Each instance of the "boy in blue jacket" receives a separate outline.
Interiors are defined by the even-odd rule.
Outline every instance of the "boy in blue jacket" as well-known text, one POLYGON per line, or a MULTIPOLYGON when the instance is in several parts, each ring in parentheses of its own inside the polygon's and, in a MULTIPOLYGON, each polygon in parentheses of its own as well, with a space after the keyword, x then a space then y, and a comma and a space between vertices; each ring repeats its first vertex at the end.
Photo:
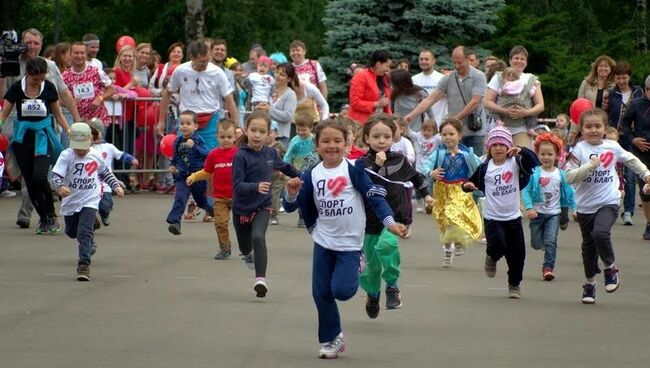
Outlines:
POLYGON ((174 153, 171 162, 170 171, 175 177, 175 196, 173 206, 166 220, 169 225, 168 228, 169 232, 175 235, 181 235, 181 227, 180 223, 182 215, 191 194, 199 207, 204 209, 210 216, 214 216, 214 211, 211 203, 207 196, 207 181, 202 181, 195 183, 189 188, 186 184, 186 180, 188 176, 194 172, 202 169, 206 158, 209 152, 203 139, 195 132, 198 128, 196 115, 194 112, 185 110, 179 115, 179 135, 174 142, 174 153))

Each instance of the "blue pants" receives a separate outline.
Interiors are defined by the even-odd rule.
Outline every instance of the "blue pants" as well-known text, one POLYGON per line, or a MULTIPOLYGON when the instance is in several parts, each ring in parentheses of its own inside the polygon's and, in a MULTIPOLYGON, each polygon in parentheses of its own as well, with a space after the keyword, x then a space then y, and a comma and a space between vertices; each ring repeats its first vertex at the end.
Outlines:
POLYGON ((93 228, 96 216, 97 210, 93 208, 83 207, 80 212, 77 212, 72 215, 64 216, 65 226, 65 232, 69 237, 78 241, 78 265, 91 265, 91 253, 94 242, 94 235, 93 228))
POLYGON ((553 269, 555 267, 557 248, 557 238, 559 230, 560 214, 552 215, 539 213, 536 218, 530 220, 531 242, 532 248, 539 250, 544 248, 544 260, 543 267, 548 267, 553 269))
POLYGON ((624 181, 625 179, 624 190, 625 195, 624 198, 624 212, 630 212, 631 215, 634 215, 635 206, 636 190, 637 176, 629 167, 624 167, 624 181))
POLYGON ((484 144, 485 136, 482 135, 478 136, 466 136, 462 137, 461 142, 463 144, 469 148, 469 147, 473 148, 474 154, 478 156, 482 156, 484 152, 484 144))
POLYGON ((98 210, 99 214, 101 218, 107 218, 110 214, 111 213, 113 208, 113 204, 112 193, 110 192, 104 192, 102 197, 99 203, 98 210))
POLYGON ((191 193, 197 205, 209 214, 213 214, 212 204, 206 195, 207 189, 207 181, 200 181, 196 182, 190 187, 187 186, 185 182, 186 177, 182 175, 177 178, 175 185, 176 189, 173 206, 165 221, 170 224, 180 223, 183 214, 191 193))
POLYGON ((523 278, 523 271, 525 259, 525 240, 522 225, 521 217, 516 219, 507 221, 500 221, 484 219, 484 226, 487 243, 486 254, 496 262, 505 256, 508 267, 508 283, 512 286, 518 286, 523 278))
POLYGON ((359 286, 359 271, 361 251, 335 251, 326 249, 315 243, 313 254, 312 293, 317 309, 319 322, 318 334, 319 342, 323 343, 331 341, 342 331, 339 311, 335 300, 347 301, 355 295, 359 286))

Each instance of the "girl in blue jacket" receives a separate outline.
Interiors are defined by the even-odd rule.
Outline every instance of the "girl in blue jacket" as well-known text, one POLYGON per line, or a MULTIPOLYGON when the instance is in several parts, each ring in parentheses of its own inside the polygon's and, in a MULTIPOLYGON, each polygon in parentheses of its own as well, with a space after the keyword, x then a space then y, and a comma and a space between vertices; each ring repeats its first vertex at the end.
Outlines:
POLYGON ((555 278, 554 272, 557 249, 557 238, 560 225, 561 212, 563 208, 570 208, 575 211, 574 190, 572 186, 566 182, 565 171, 557 168, 557 159, 563 148, 563 143, 560 138, 545 132, 537 137, 534 144, 535 151, 540 159, 542 166, 535 168, 528 185, 522 192, 522 196, 530 223, 531 239, 531 246, 535 249, 544 249, 544 261, 542 271, 543 280, 550 281, 555 278))
POLYGON ((392 211, 385 199, 386 191, 383 187, 373 185, 365 171, 363 162, 359 159, 354 164, 346 159, 347 126, 342 122, 334 120, 327 120, 318 124, 315 130, 316 149, 322 161, 305 172, 300 179, 287 180, 287 197, 282 203, 288 213, 300 208, 307 228, 314 241, 312 283, 312 293, 318 312, 319 327, 318 332, 319 342, 323 344, 319 352, 319 358, 336 358, 346 349, 336 300, 348 300, 354 296, 359 286, 360 259, 366 221, 365 206, 371 206, 383 226, 396 235, 403 237, 406 232, 406 226, 395 222, 392 211))
POLYGON ((284 162, 275 149, 266 145, 271 127, 271 120, 267 113, 262 111, 257 111, 250 114, 245 122, 246 132, 240 139, 238 152, 235 156, 232 169, 233 175, 233 198, 232 207, 234 227, 239 245, 244 260, 249 269, 254 269, 256 278, 253 286, 257 297, 265 297, 268 290, 266 279, 267 253, 265 236, 269 221, 272 208, 271 181, 273 170, 277 170, 290 177, 298 177, 300 173, 290 164, 284 162))

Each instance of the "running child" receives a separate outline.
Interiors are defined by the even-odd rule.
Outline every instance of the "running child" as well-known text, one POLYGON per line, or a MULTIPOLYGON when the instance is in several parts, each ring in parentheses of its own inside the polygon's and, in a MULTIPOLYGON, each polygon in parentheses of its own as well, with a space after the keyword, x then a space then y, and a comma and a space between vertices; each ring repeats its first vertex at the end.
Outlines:
POLYGON ((611 240, 611 229, 617 218, 621 196, 619 189, 619 179, 615 169, 617 162, 621 161, 647 183, 650 183, 650 171, 637 157, 625 150, 614 140, 604 139, 608 118, 604 111, 596 108, 583 113, 580 118, 579 127, 582 138, 572 150, 567 166, 566 180, 574 185, 578 220, 582 235, 582 257, 586 282, 583 286, 582 303, 593 304, 596 300, 596 285, 595 276, 600 273, 599 258, 603 262, 605 291, 609 293, 616 291, 619 285, 619 271, 615 263, 615 257, 611 240))
POLYGON ((243 255, 244 262, 250 269, 254 269, 256 278, 253 287, 257 297, 265 297, 268 290, 268 285, 266 280, 267 262, 267 251, 265 235, 269 223, 272 201, 271 188, 272 170, 276 169, 290 177, 298 177, 301 173, 288 163, 284 162, 274 149, 267 146, 268 138, 271 127, 271 120, 267 113, 262 111, 255 111, 248 116, 245 123, 246 127, 246 133, 239 142, 239 149, 235 157, 233 165, 233 202, 232 207, 234 228, 236 233, 240 251, 243 255))
POLYGON ((232 181, 232 168, 234 157, 238 148, 234 145, 235 141, 235 130, 237 125, 233 120, 224 119, 219 122, 217 131, 219 146, 209 152, 203 168, 200 170, 188 176, 185 182, 188 187, 191 187, 200 181, 204 181, 211 180, 212 184, 214 223, 220 249, 214 258, 218 260, 227 259, 231 254, 231 245, 229 233, 229 228, 230 214, 232 207, 233 188, 232 181))
POLYGON ((492 279, 496 275, 497 263, 505 255, 508 267, 508 297, 517 299, 521 297, 520 284, 523 278, 523 272, 525 257, 525 244, 520 207, 520 192, 528 184, 534 168, 541 164, 534 152, 524 147, 512 146, 512 136, 508 129, 498 125, 488 133, 485 145, 487 156, 486 161, 482 163, 474 173, 463 186, 464 190, 470 191, 481 190, 485 195, 485 201, 483 213, 487 244, 485 264, 485 274, 492 279))
MULTIPOLYGON (((360 159, 374 184, 386 188, 386 200, 394 213, 394 220, 407 226, 412 222, 411 212, 412 208, 408 192, 414 186, 429 205, 433 205, 433 199, 430 194, 425 178, 411 166, 405 156, 390 149, 398 130, 391 117, 385 114, 375 114, 370 117, 364 126, 363 136, 370 148, 367 154, 360 159)), ((361 276, 361 286, 367 294, 366 311, 369 317, 374 319, 378 316, 380 309, 380 294, 382 277, 386 285, 386 309, 396 309, 401 308, 402 304, 398 281, 400 273, 400 255, 398 237, 386 229, 382 218, 378 217, 372 208, 366 208, 366 220, 363 250, 366 261, 366 266, 361 276)))
MULTIPOLYGON (((105 133, 105 127, 100 119, 90 119, 92 120, 88 123, 91 129, 93 139, 92 143, 92 147, 100 153, 106 164, 112 172, 113 168, 113 160, 118 160, 133 168, 137 167, 139 164, 138 160, 133 156, 116 148, 113 144, 104 141, 105 133)), ((110 187, 106 182, 102 182, 102 190, 103 194, 98 207, 98 213, 101 220, 101 224, 96 218, 94 225, 94 230, 99 229, 101 225, 110 226, 110 215, 113 209, 112 191, 110 187)))
POLYGON ((190 193, 199 207, 204 209, 209 216, 214 217, 214 211, 210 202, 206 195, 207 189, 207 183, 203 180, 191 186, 187 185, 186 181, 190 174, 200 170, 204 167, 204 163, 209 152, 202 137, 196 131, 198 127, 196 114, 192 111, 186 110, 179 115, 179 125, 178 132, 181 134, 174 140, 174 152, 170 164, 170 171, 175 177, 175 195, 172 208, 166 219, 169 232, 175 235, 181 235, 181 218, 188 201, 190 193))
MULTIPOLYGON (((313 116, 305 113, 297 113, 295 116, 295 123, 297 135, 292 138, 283 159, 286 163, 290 163, 302 173, 318 162, 318 156, 316 151, 312 133, 314 122, 313 116)), ((305 224, 299 212, 298 228, 304 228, 305 224)))
POLYGON ((307 227, 314 241, 312 280, 312 291, 318 314, 318 339, 323 345, 319 351, 319 358, 335 359, 345 348, 345 341, 336 300, 344 301, 350 299, 356 294, 359 284, 359 275, 361 252, 366 221, 365 203, 369 205, 385 227, 398 236, 403 236, 406 231, 405 226, 395 222, 390 208, 383 197, 387 191, 373 185, 366 172, 362 160, 357 160, 354 164, 345 158, 348 127, 340 121, 330 119, 318 124, 315 129, 316 148, 322 161, 302 174, 302 179, 290 179, 287 183, 287 198, 282 202, 288 213, 300 208, 303 213, 307 227))
POLYGON ((541 162, 541 166, 534 169, 529 183, 522 191, 522 197, 530 223, 531 243, 532 248, 537 250, 544 249, 544 260, 542 270, 542 278, 546 281, 552 281, 555 277, 554 271, 557 251, 557 238, 561 221, 562 208, 575 210, 574 191, 573 186, 567 183, 565 171, 557 167, 559 155, 563 152, 563 143, 561 139, 549 133, 537 135, 534 145, 535 150, 541 162))
POLYGON ((346 146, 348 151, 346 157, 351 160, 355 160, 363 156, 367 153, 367 149, 363 149, 357 146, 357 132, 359 131, 360 125, 355 121, 346 117, 341 117, 341 115, 336 119, 343 123, 347 127, 348 131, 346 146))
POLYGON ((472 242, 479 239, 482 232, 482 221, 480 213, 472 195, 463 191, 462 185, 477 169, 481 162, 479 157, 474 154, 473 149, 460 144, 462 136, 462 123, 456 118, 450 117, 441 122, 440 129, 443 144, 423 163, 420 172, 435 180, 434 193, 436 200, 433 210, 433 217, 440 228, 443 253, 443 267, 452 267, 454 255, 463 255, 465 247, 469 246, 472 242))
POLYGON ((412 142, 405 137, 410 134, 408 128, 408 123, 404 119, 397 117, 393 117, 393 122, 397 129, 396 133, 394 135, 395 140, 390 149, 391 151, 400 153, 406 157, 411 165, 415 165, 415 151, 412 142))
MULTIPOLYGON (((440 134, 438 134, 438 130, 436 122, 431 119, 425 119, 421 125, 420 131, 416 132, 411 132, 410 136, 413 143, 416 158, 415 163, 416 170, 424 174, 426 178, 429 188, 433 189, 433 181, 429 175, 422 170, 425 163, 436 149, 441 142, 440 134)), ((416 195, 416 212, 421 213, 425 211, 425 206, 422 198, 418 195, 416 195)), ((431 207, 426 206, 426 211, 429 215, 432 211, 431 207)))
POLYGON ((52 171, 52 182, 54 190, 62 197, 61 208, 66 227, 65 232, 69 237, 78 241, 77 281, 89 281, 91 258, 96 249, 93 227, 100 201, 102 197, 102 181, 107 183, 116 194, 121 197, 124 193, 120 183, 110 170, 100 152, 91 148, 92 134, 89 125, 85 123, 73 123, 70 128, 70 148, 65 149, 60 155, 52 171))

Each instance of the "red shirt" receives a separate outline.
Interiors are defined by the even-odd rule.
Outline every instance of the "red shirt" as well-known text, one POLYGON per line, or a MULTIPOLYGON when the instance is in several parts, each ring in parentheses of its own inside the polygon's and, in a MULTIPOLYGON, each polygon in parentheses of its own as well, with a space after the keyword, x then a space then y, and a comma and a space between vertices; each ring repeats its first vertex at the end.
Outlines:
POLYGON ((363 156, 368 152, 366 151, 361 149, 354 145, 351 148, 350 152, 347 157, 349 159, 354 160, 359 158, 363 156))
POLYGON ((204 170, 212 175, 213 195, 214 198, 233 198, 232 166, 237 149, 236 145, 231 147, 227 149, 225 149, 218 147, 210 151, 206 159, 204 166, 204 170))

